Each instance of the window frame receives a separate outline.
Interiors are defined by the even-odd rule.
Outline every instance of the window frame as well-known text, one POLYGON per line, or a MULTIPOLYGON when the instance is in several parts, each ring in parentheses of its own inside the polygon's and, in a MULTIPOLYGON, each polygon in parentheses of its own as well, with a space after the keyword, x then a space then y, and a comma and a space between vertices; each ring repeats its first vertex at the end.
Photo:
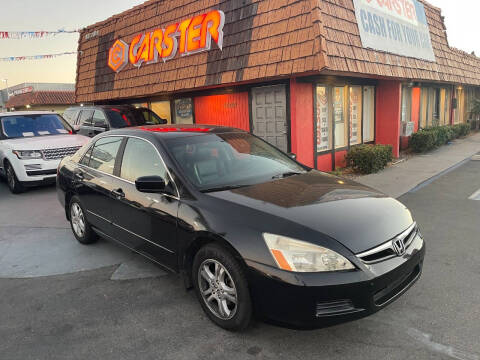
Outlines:
POLYGON ((123 157, 123 151, 125 139, 124 140, 125 136, 121 135, 107 135, 101 137, 91 144, 90 145, 78 161, 78 165, 85 167, 93 171, 96 171, 109 176, 117 177, 116 174, 118 173, 117 169, 119 164, 118 163, 121 156, 123 157), (122 139, 116 154, 113 172, 114 173, 110 174, 102 170, 96 169, 90 166, 91 157, 93 153, 94 148, 98 142, 104 139, 110 138, 114 138, 117 137, 122 139), (82 163, 87 155, 90 153, 88 163, 88 165, 82 163))
POLYGON ((314 121, 314 156, 316 157, 337 152, 348 150, 353 147, 362 145, 375 143, 376 139, 376 97, 377 85, 375 84, 355 83, 329 82, 315 82, 313 87, 314 121), (328 114, 329 130, 331 133, 331 142, 329 150, 317 151, 317 141, 318 121, 317 104, 317 87, 324 87, 326 90, 328 106, 328 114), (347 144, 340 148, 336 148, 335 133, 335 124, 333 110, 334 110, 333 101, 333 92, 336 87, 342 87, 344 95, 344 102, 343 106, 344 110, 345 125, 347 128, 347 144), (361 96, 360 103, 362 108, 361 111, 361 119, 356 120, 362 125, 359 130, 359 134, 361 138, 361 142, 357 144, 351 144, 350 123, 350 109, 351 105, 350 98, 350 89, 353 87, 360 87, 361 91, 361 96), (373 126, 373 140, 365 141, 364 125, 365 115, 364 97, 365 88, 373 88, 373 101, 374 105, 373 110, 373 123, 370 125, 373 126))
POLYGON ((132 139, 142 141, 146 143, 155 150, 155 152, 158 156, 162 164, 165 169, 165 173, 167 178, 163 179, 166 181, 168 180, 172 181, 174 179, 168 179, 169 175, 169 173, 165 163, 159 152, 153 144, 147 140, 143 138, 141 138, 130 136, 126 136, 122 144, 121 155, 121 159, 119 163, 118 172, 117 176, 121 179, 130 183, 135 183, 135 181, 130 180, 123 177, 122 176, 122 169, 125 153, 127 149, 128 142, 132 139))
POLYGON ((135 185, 135 182, 130 181, 126 179, 120 177, 120 171, 124 153, 127 142, 129 138, 134 138, 142 140, 148 142, 156 151, 161 160, 164 167, 177 195, 163 194, 161 195, 173 198, 177 200, 181 200, 180 192, 179 188, 175 181, 171 171, 168 167, 164 160, 164 158, 156 146, 149 140, 142 137, 126 135, 106 135, 102 136, 89 146, 80 158, 77 163, 79 166, 88 168, 90 170, 99 172, 105 175, 113 177, 122 181, 130 184, 135 185), (122 138, 122 141, 118 150, 115 162, 114 170, 113 174, 110 174, 81 163, 90 150, 94 150, 93 149, 96 143, 102 139, 107 138, 112 138, 117 137, 122 138))
POLYGON ((108 118, 103 110, 99 109, 94 109, 94 112, 92 116, 92 126, 95 127, 99 127, 95 122, 95 115, 97 112, 103 115, 103 120, 106 127, 105 129, 102 128, 102 130, 108 130, 110 127, 109 121, 108 118))
POLYGON ((166 170, 167 175, 170 181, 173 185, 173 187, 177 195, 173 195, 161 193, 163 194, 161 195, 173 198, 177 200, 181 199, 179 187, 178 187, 170 170, 165 162, 164 158, 159 150, 155 144, 149 140, 145 138, 137 136, 125 135, 111 135, 114 136, 122 137, 123 139, 119 152, 117 160, 118 162, 118 167, 115 168, 115 173, 114 177, 119 179, 130 184, 135 185, 135 182, 125 179, 120 176, 121 167, 126 146, 129 138, 133 138, 137 139, 142 140, 150 144, 155 150, 160 158, 161 161, 166 170))
POLYGON ((93 118, 95 110, 93 109, 82 109, 79 114, 78 117, 78 122, 80 126, 94 127, 93 126, 93 118), (84 113, 91 112, 91 114, 89 118, 87 119, 85 123, 80 119, 82 119, 82 115, 84 113), (90 122, 89 124, 87 120, 91 121, 90 122))

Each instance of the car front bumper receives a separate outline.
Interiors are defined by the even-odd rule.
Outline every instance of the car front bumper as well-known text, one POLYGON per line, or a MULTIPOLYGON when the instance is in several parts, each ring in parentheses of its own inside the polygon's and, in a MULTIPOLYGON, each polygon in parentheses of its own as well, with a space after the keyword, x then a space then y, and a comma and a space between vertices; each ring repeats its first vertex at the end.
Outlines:
POLYGON ((393 302, 409 289, 421 276, 425 251, 425 244, 421 235, 417 235, 404 256, 395 258, 373 265, 366 265, 356 271, 324 273, 293 273, 257 263, 247 262, 249 266, 249 283, 255 310, 257 316, 266 320, 282 326, 304 329, 324 327, 365 317, 378 311, 393 302))
POLYGON ((61 160, 53 160, 33 159, 31 160, 24 160, 16 161, 13 165, 16 175, 19 181, 25 186, 34 186, 44 184, 51 184, 55 183, 57 168, 61 160))

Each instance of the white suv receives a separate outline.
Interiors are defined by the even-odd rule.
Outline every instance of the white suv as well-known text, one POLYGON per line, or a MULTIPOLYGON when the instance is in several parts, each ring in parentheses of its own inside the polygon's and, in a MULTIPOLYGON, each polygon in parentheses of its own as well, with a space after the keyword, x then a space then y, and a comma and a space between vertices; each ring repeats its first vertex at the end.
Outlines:
POLYGON ((73 130, 64 119, 54 112, 37 111, 35 112, 18 112, 0 113, 0 175, 4 175, 7 179, 8 186, 13 193, 19 193, 24 191, 26 187, 55 182, 58 164, 64 157, 72 155, 85 144, 89 141, 88 137, 74 134, 73 130))

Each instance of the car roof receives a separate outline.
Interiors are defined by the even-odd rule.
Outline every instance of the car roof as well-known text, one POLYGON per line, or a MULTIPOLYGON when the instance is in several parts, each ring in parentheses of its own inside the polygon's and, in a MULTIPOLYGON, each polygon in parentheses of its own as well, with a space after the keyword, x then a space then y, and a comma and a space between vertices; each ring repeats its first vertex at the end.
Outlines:
POLYGON ((197 135, 220 134, 224 133, 241 132, 246 133, 246 131, 231 127, 227 127, 212 125, 182 124, 168 124, 164 125, 149 125, 125 128, 109 131, 107 134, 139 136, 153 136, 161 138, 171 138, 192 136, 197 135))
POLYGON ((0 112, 0 117, 9 116, 20 116, 25 115, 23 116, 34 115, 51 114, 55 114, 59 115, 55 112, 49 111, 15 111, 13 112, 0 112))

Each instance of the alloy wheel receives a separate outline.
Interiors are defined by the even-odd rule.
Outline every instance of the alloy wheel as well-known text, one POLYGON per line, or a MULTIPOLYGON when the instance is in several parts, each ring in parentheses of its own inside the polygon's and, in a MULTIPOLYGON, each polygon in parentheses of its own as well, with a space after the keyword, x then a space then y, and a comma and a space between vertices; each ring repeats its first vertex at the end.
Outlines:
POLYGON ((7 169, 7 178, 8 184, 12 190, 13 188, 14 190, 16 183, 15 176, 13 168, 10 166, 8 166, 7 169))
POLYGON ((234 317, 236 313, 238 300, 235 284, 228 270, 219 262, 213 259, 206 259, 200 266, 198 270, 198 283, 200 292, 205 303, 212 313, 219 318, 223 320, 228 320, 234 317))
POLYGON ((84 236, 85 232, 85 222, 83 212, 79 204, 75 202, 75 203, 72 204, 71 209, 71 220, 73 229, 76 235, 81 238, 84 236))

